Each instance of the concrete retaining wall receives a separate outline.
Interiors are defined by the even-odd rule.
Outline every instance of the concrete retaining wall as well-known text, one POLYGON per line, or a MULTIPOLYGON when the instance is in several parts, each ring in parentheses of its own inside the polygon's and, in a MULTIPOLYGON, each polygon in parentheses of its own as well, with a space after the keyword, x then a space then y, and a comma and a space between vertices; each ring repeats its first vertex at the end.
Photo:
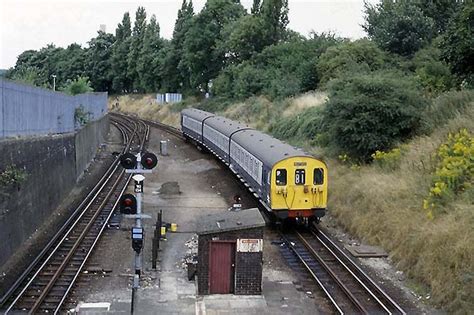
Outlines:
POLYGON ((63 198, 69 193, 95 153, 99 144, 103 141, 108 131, 108 116, 98 121, 89 123, 76 133, 72 133, 42 137, 15 139, 5 139, 0 141, 0 172, 10 165, 15 165, 15 168, 27 174, 27 180, 20 184, 0 185, 0 267, 14 253, 16 249, 42 225, 58 206, 63 198))
POLYGON ((95 155, 100 144, 105 142, 105 138, 109 131, 109 116, 107 115, 97 121, 90 122, 87 126, 76 133, 75 138, 76 171, 76 177, 79 178, 83 173, 83 172, 88 166, 95 155))

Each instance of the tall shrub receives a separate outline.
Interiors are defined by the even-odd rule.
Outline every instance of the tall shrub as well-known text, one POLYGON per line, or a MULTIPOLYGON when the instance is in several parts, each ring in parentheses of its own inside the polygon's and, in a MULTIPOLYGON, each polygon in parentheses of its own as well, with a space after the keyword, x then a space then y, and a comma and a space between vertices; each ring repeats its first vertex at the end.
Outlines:
POLYGON ((327 140, 341 151, 368 162, 372 153, 378 150, 386 151, 392 148, 397 142, 405 140, 415 134, 421 125, 422 113, 427 104, 421 95, 413 80, 407 77, 402 77, 396 73, 385 72, 348 77, 333 81, 329 88, 329 99, 324 114, 324 128, 327 140))

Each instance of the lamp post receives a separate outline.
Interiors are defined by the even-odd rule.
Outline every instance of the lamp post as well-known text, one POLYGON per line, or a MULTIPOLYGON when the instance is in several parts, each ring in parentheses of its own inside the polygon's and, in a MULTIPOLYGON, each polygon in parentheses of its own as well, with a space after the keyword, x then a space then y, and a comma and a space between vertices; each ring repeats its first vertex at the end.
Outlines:
POLYGON ((55 91, 56 83, 56 75, 54 74, 52 75, 53 79, 53 91, 55 91))

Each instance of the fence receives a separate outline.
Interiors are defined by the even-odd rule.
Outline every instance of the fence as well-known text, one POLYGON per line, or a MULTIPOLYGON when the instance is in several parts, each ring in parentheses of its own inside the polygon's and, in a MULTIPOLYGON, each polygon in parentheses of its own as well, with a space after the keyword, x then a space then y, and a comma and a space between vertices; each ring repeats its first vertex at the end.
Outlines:
POLYGON ((181 102, 182 100, 182 94, 178 93, 166 93, 164 94, 158 94, 157 93, 156 100, 158 104, 169 103, 174 103, 181 102))
POLYGON ((65 94, 10 81, 0 78, 0 138, 16 136, 35 135, 73 132, 77 126, 75 116, 76 109, 82 107, 82 113, 86 115, 88 120, 97 120, 104 116, 107 112, 107 93, 90 93, 71 96, 65 94))

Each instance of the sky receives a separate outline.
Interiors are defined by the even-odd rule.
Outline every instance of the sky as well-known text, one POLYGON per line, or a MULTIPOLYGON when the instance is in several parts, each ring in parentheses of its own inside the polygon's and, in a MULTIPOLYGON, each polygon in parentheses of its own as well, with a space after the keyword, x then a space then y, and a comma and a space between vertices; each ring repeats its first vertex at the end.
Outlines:
MULTIPOLYGON (((120 1, 112 0, 50 0, 46 1, 38 0, 0 0, 0 69, 6 69, 14 66, 18 55, 26 50, 32 49, 37 50, 51 43, 59 47, 66 47, 72 43, 77 43, 85 47, 90 39, 96 36, 101 24, 105 24, 107 32, 114 33, 117 25, 122 19, 124 12, 130 12, 133 24, 135 12, 138 6, 144 6, 148 17, 155 14, 160 25, 162 37, 171 38, 178 10, 181 6, 182 0, 160 0, 136 1, 124 0, 120 1)), ((307 36, 312 30, 318 33, 331 31, 337 35, 354 39, 365 37, 362 27, 364 15, 363 11, 364 5, 362 0, 289 0, 289 28, 307 36)), ((206 0, 193 0, 195 11, 201 10, 206 0)), ((249 11, 253 0, 241 0, 242 3, 249 11)))

